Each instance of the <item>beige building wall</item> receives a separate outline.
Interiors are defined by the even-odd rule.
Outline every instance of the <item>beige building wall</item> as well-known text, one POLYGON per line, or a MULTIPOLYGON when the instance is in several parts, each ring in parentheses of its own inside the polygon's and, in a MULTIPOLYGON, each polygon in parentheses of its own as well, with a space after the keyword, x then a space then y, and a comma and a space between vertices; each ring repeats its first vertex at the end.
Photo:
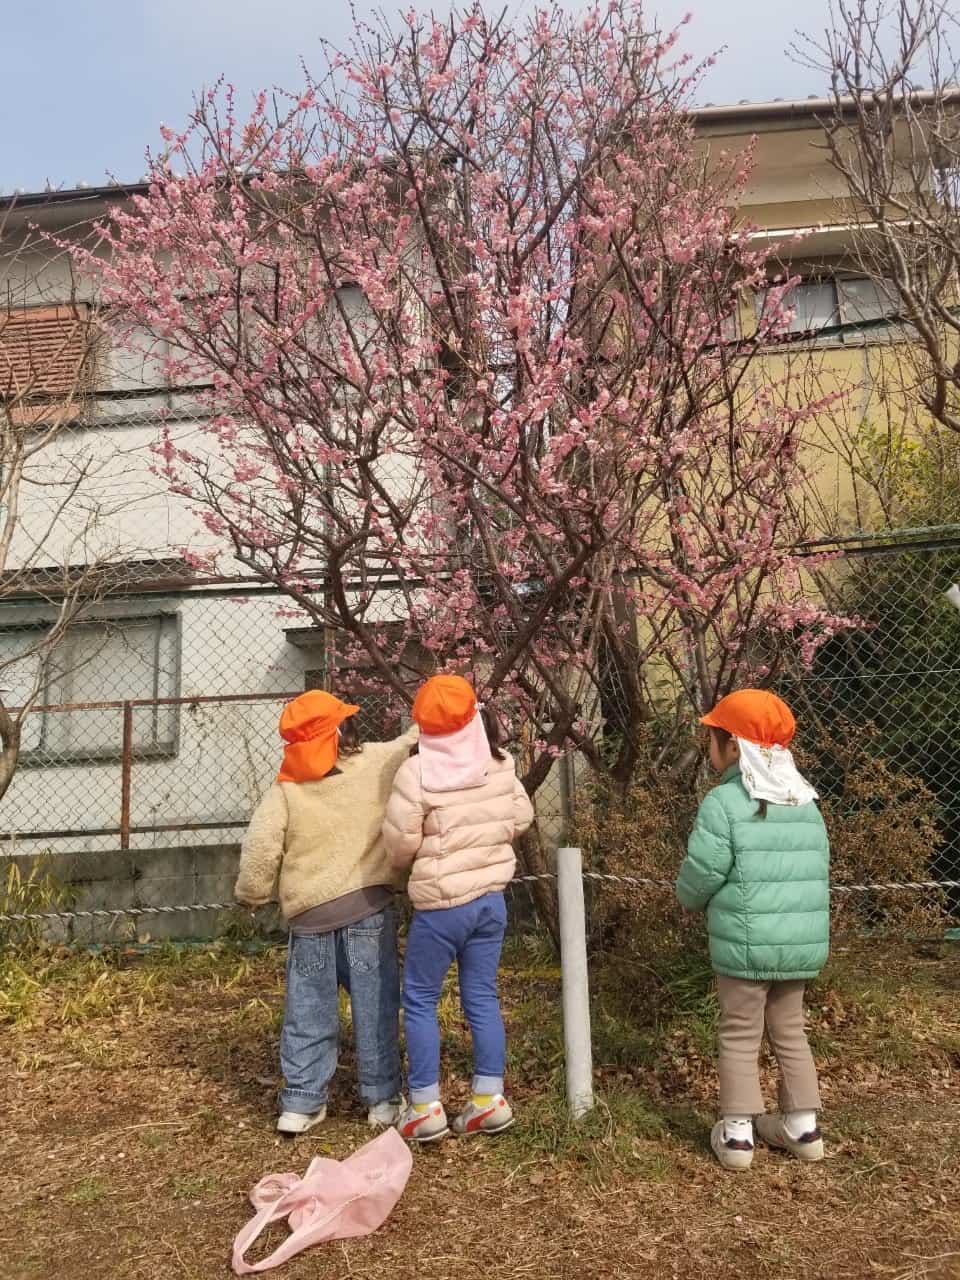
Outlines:
MULTIPOLYGON (((883 490, 885 461, 924 430, 924 413, 899 390, 912 356, 911 338, 904 326, 893 325, 798 340, 769 353, 757 367, 777 386, 790 378, 789 400, 796 406, 826 397, 832 401, 805 432, 803 460, 811 479, 804 503, 811 533, 824 535, 869 529, 888 522, 883 490)), ((767 250, 771 278, 778 274, 823 280, 854 280, 865 272, 857 250, 857 219, 841 180, 829 163, 822 124, 833 108, 828 102, 810 101, 706 108, 695 114, 695 128, 705 156, 718 161, 732 154, 747 153, 753 165, 738 218, 752 246, 767 250)), ((745 300, 740 329, 749 333, 755 299, 745 300)))

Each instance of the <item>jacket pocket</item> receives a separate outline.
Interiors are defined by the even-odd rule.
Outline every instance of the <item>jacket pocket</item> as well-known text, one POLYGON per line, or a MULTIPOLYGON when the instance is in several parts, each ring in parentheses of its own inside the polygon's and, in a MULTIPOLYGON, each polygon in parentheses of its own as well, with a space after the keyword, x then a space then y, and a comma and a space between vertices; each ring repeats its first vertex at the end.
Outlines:
POLYGON ((384 937, 385 917, 382 912, 367 917, 356 925, 347 926, 347 952, 350 969, 359 973, 369 973, 379 968, 384 937))
POLYGON ((292 962, 298 973, 306 977, 315 976, 324 970, 328 963, 332 939, 329 934, 298 935, 291 938, 292 962))

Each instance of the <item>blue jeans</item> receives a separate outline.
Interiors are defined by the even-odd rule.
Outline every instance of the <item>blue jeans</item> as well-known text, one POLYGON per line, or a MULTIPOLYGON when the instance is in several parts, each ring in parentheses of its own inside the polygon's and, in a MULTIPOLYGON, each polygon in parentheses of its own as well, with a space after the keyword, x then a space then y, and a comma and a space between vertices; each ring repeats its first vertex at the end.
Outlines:
POLYGON ((342 985, 350 994, 360 1096, 369 1106, 394 1097, 401 1091, 398 1019, 400 996, 395 917, 391 907, 350 926, 323 934, 289 937, 286 1002, 280 1045, 280 1057, 285 1086, 279 1094, 280 1109, 313 1114, 326 1104, 329 1083, 337 1067, 339 1035, 338 986, 342 985))
POLYGON ((461 1002, 471 1031, 474 1055, 473 1092, 483 1094, 502 1093, 505 1067, 505 1033, 497 993, 497 973, 507 920, 506 905, 502 891, 485 895, 459 907, 415 912, 410 926, 404 963, 403 1000, 406 1039, 409 1062, 409 1086, 411 1102, 428 1102, 439 1098, 440 1042, 437 1008, 445 976, 454 960, 458 962, 461 1002))

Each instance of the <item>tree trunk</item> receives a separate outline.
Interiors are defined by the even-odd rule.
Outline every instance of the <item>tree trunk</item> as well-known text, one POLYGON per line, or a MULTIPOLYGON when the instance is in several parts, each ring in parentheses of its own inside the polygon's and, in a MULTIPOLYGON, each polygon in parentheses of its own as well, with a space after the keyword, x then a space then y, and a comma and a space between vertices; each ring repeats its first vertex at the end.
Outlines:
POLYGON ((0 700, 0 800, 4 796, 15 774, 18 762, 20 743, 20 724, 12 718, 0 700))

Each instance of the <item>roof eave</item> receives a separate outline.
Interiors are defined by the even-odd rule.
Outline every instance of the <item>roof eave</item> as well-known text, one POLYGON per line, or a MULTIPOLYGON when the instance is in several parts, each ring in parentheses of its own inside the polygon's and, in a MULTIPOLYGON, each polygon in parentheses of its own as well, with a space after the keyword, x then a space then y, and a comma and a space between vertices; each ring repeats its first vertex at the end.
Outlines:
POLYGON ((35 209, 39 207, 79 205, 125 199, 135 195, 143 195, 149 191, 149 183, 138 182, 126 184, 114 183, 104 186, 51 190, 39 192, 22 192, 0 197, 0 211, 10 212, 16 209, 35 209))
MULTIPOLYGON (((857 107, 852 97, 840 98, 814 96, 810 98, 763 102, 742 102, 734 104, 704 106, 691 108, 689 114, 695 124, 744 124, 751 120, 759 125, 793 121, 808 121, 835 115, 838 108, 843 115, 852 115, 857 107)), ((918 91, 909 96, 913 107, 926 107, 941 101, 944 105, 960 105, 960 87, 939 91, 918 91)))

